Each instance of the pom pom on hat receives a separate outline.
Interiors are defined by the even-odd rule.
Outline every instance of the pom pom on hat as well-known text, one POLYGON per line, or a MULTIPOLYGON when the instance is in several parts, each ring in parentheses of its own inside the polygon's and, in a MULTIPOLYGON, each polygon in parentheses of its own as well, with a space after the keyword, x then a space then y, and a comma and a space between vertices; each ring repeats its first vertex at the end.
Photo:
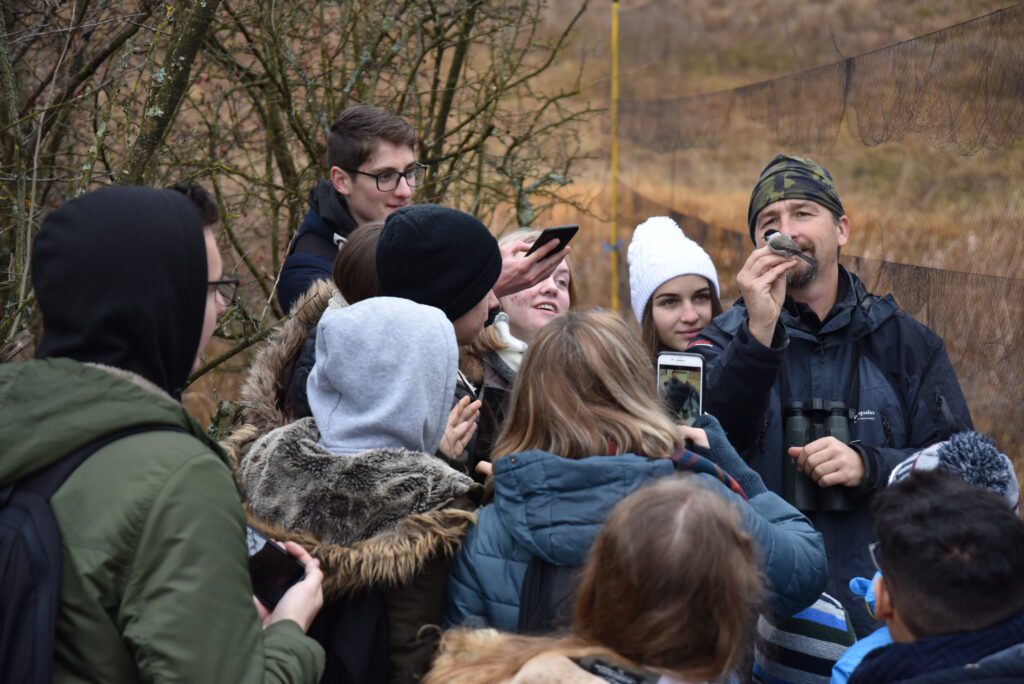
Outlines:
POLYGON ((637 320, 641 325, 644 310, 657 288, 667 281, 682 275, 697 275, 706 277, 711 283, 717 296, 721 295, 715 266, 707 252, 694 241, 686 236, 676 223, 667 216, 651 217, 639 225, 634 232, 627 252, 632 307, 637 320))
POLYGON ((1004 497, 1015 512, 1019 510, 1019 488, 1013 465, 1009 457, 999 451, 992 439, 978 432, 966 431, 952 435, 948 440, 937 443, 912 455, 894 468, 889 479, 889 485, 908 477, 915 470, 943 469, 954 473, 970 484, 983 487, 1004 497))

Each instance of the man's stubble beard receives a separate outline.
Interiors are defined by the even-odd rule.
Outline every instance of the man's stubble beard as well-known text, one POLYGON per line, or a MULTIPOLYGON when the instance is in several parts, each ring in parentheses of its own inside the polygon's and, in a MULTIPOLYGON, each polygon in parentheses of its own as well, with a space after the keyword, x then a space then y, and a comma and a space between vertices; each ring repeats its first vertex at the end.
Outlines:
POLYGON ((791 270, 787 275, 787 291, 799 291, 805 289, 819 277, 825 269, 829 269, 833 264, 837 264, 842 253, 837 249, 832 259, 826 259, 827 263, 823 263, 822 259, 816 259, 814 266, 808 264, 804 268, 795 273, 791 270))
POLYGON ((789 291, 798 291, 807 287, 817 278, 820 273, 820 264, 816 263, 813 266, 809 264, 798 272, 790 271, 787 275, 787 287, 789 291))

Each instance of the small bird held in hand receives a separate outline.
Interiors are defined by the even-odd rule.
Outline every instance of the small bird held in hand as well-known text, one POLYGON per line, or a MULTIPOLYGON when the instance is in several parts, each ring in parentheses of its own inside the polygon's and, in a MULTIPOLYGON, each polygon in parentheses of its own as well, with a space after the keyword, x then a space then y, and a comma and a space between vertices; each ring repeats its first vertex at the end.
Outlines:
POLYGON ((801 258, 812 266, 816 266, 816 260, 812 257, 803 253, 798 245, 789 237, 776 230, 770 230, 765 233, 764 238, 771 251, 781 256, 801 258))

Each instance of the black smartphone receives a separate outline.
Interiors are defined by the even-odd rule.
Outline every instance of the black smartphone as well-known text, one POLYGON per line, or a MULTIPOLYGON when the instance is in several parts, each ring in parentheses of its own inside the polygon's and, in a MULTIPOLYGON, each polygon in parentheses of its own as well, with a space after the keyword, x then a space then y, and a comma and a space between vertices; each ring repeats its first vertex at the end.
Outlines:
POLYGON ((253 587, 253 593, 260 602, 270 610, 274 609, 287 590, 302 579, 305 573, 304 566, 292 557, 286 550, 251 527, 247 527, 247 541, 249 556, 249 566, 253 587))
POLYGON ((526 253, 527 257, 545 244, 553 240, 558 240, 560 244, 556 252, 564 248, 579 230, 579 225, 573 224, 567 225, 545 228, 537 239, 526 253))

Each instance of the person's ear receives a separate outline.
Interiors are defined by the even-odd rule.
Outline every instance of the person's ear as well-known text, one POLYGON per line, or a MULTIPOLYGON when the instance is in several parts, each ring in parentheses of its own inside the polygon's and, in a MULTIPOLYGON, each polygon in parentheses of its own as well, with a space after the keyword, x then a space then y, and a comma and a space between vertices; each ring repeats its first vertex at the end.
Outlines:
POLYGON ((335 190, 347 198, 351 193, 353 180, 349 173, 336 166, 332 166, 329 171, 331 183, 335 190))
POLYGON ((875 615, 878 620, 888 622, 892 620, 895 612, 892 602, 892 598, 883 576, 880 574, 874 579, 875 607, 875 615))
POLYGON ((842 247, 846 245, 848 241, 850 232, 850 219, 845 215, 841 216, 837 225, 837 242, 839 247, 842 247))

